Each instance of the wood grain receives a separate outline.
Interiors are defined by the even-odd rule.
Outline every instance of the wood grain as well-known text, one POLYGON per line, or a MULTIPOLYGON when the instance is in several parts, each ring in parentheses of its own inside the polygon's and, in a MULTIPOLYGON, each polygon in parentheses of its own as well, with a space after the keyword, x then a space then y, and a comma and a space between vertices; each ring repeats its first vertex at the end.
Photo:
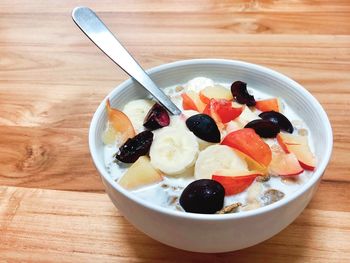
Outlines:
POLYGON ((215 262, 219 260, 225 262, 279 262, 292 258, 294 262, 345 262, 350 260, 350 241, 348 237, 350 233, 350 193, 347 189, 347 184, 325 182, 321 184, 319 191, 310 205, 295 222, 278 235, 259 245, 237 252, 218 254, 204 254, 185 252, 162 245, 146 236, 130 225, 116 210, 105 194, 68 192, 48 190, 5 187, 0 187, 0 197, 2 201, 0 207, 0 230, 5 234, 0 236, 0 254, 11 260, 19 261, 29 259, 36 262, 43 260, 43 255, 52 262, 62 262, 81 261, 88 262, 116 260, 122 262, 180 262, 195 262, 215 262), (325 193, 333 205, 326 203, 319 205, 319 200, 324 200, 325 193), (328 257, 332 252, 332 258, 328 257))
POLYGON ((348 114, 350 110, 350 2, 346 0, 301 0, 287 1, 265 0, 179 0, 175 1, 147 0, 117 1, 113 0, 87 1, 67 0, 63 1, 43 0, 29 1, 1 0, 0 8, 0 186, 0 261, 18 262, 29 261, 35 262, 48 261, 70 262, 75 261, 176 262, 180 259, 185 262, 260 262, 346 262, 350 260, 349 209, 350 166, 348 160, 350 148, 350 124, 348 114), (103 186, 90 158, 87 143, 88 127, 94 110, 110 90, 128 77, 103 55, 76 27, 70 17, 71 10, 79 4, 94 8, 121 41, 145 68, 183 59, 202 58, 215 58, 238 59, 267 66, 286 74, 300 83, 320 101, 330 118, 334 133, 334 147, 333 156, 324 176, 319 192, 305 211, 291 226, 275 237, 257 246, 233 253, 209 255, 184 252, 157 243, 136 230, 123 219, 103 193, 103 186))

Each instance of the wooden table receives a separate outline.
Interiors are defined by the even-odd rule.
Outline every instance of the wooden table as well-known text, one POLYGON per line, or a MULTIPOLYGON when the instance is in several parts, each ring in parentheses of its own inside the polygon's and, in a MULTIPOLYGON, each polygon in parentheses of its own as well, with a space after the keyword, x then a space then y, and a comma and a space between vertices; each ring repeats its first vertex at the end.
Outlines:
POLYGON ((0 261, 11 262, 95 262, 99 261, 144 262, 350 262, 350 164, 349 160, 350 140, 350 0, 272 1, 268 0, 244 1, 203 0, 151 1, 73 1, 37 0, 33 1, 1 0, 0 5, 0 255, 0 261), (216 58, 237 59, 264 65, 279 71, 298 81, 320 101, 330 117, 334 131, 334 154, 319 190, 312 202, 295 222, 279 234, 264 243, 244 250, 223 254, 201 254, 182 251, 162 245, 139 232, 124 219, 108 199, 89 155, 87 140, 88 128, 93 113, 99 103, 110 90, 128 77, 88 41, 71 20, 70 13, 73 7, 83 4, 92 7, 105 21, 135 57, 147 68, 176 60, 196 58, 216 58))

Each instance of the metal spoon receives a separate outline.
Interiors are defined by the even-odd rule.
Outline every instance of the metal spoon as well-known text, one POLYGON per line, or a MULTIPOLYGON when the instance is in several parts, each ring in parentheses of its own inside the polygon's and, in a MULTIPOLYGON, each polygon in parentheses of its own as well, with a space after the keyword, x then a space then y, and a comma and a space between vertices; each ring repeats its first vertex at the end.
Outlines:
POLYGON ((97 47, 98 47, 113 61, 142 86, 151 93, 156 100, 165 107, 168 111, 174 115, 177 115, 181 113, 180 109, 176 106, 162 90, 155 85, 155 84, 142 68, 121 44, 95 13, 90 9, 86 7, 76 7, 72 13, 72 18, 77 25, 97 47))

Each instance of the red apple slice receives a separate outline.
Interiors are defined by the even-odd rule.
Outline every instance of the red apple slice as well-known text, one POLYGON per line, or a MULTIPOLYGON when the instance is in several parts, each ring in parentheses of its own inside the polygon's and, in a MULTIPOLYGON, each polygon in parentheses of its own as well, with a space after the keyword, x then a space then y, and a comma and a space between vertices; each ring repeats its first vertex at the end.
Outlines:
POLYGON ((214 85, 216 86, 209 86, 200 91, 199 96, 202 102, 206 104, 208 104, 211 98, 212 99, 220 99, 233 100, 233 98, 232 94, 230 90, 224 87, 219 85, 214 85))
POLYGON ((256 103, 255 107, 259 110, 263 112, 266 111, 272 111, 281 112, 282 109, 281 104, 279 98, 273 98, 271 99, 256 101, 256 103))
POLYGON ((307 136, 304 136, 289 134, 280 133, 277 137, 278 142, 282 148, 286 153, 290 153, 290 152, 295 154, 300 164, 304 169, 309 170, 314 170, 316 166, 316 159, 309 147, 308 140, 307 136))
POLYGON ((212 175, 212 179, 222 184, 225 190, 225 195, 232 195, 237 194, 242 192, 251 185, 254 181, 256 177, 262 175, 262 174, 257 171, 238 171, 222 170, 224 171, 219 171, 212 175))
POLYGON ((193 110, 198 111, 198 109, 195 103, 191 97, 186 93, 182 93, 184 94, 181 94, 182 100, 183 98, 182 105, 183 109, 186 110, 193 110))
POLYGON ((261 139, 259 135, 257 135, 253 129, 249 128, 244 128, 239 130, 229 133, 224 139, 221 144, 229 146, 247 155, 261 165, 266 167, 270 164, 272 157, 272 153, 270 147, 261 139))
POLYGON ((259 163, 251 157, 244 153, 236 149, 235 148, 235 152, 243 158, 244 158, 248 166, 249 171, 250 170, 254 170, 258 171, 262 174, 264 175, 268 173, 268 171, 267 167, 259 163))
POLYGON ((199 112, 202 112, 206 106, 206 104, 202 102, 198 94, 199 93, 197 93, 193 91, 188 91, 188 92, 181 94, 181 95, 183 99, 183 108, 186 110, 195 110, 199 112))
POLYGON ((224 99, 215 100, 217 99, 211 99, 202 112, 212 117, 217 123, 227 123, 235 119, 242 113, 243 109, 243 107, 235 108, 232 107, 232 102, 224 99))
POLYGON ((220 130, 224 129, 224 125, 221 120, 215 109, 215 100, 213 99, 211 99, 209 103, 208 103, 203 111, 203 114, 206 114, 212 117, 216 123, 218 127, 220 130))
POLYGON ((287 153, 281 152, 272 155, 272 160, 269 166, 269 169, 272 174, 274 174, 282 176, 294 176, 298 175, 304 171, 304 170, 301 166, 295 154, 291 153, 285 154, 287 153))
POLYGON ((123 144, 128 138, 131 138, 135 136, 135 132, 132 124, 129 118, 123 112, 116 109, 112 108, 111 107, 109 99, 107 99, 106 104, 108 120, 112 126, 115 130, 115 131, 120 132, 122 137, 121 140, 123 144))
POLYGON ((242 113, 243 109, 243 107, 235 108, 232 107, 232 102, 224 99, 220 99, 218 100, 214 100, 214 107, 215 111, 220 119, 222 123, 227 123, 235 119, 242 113))

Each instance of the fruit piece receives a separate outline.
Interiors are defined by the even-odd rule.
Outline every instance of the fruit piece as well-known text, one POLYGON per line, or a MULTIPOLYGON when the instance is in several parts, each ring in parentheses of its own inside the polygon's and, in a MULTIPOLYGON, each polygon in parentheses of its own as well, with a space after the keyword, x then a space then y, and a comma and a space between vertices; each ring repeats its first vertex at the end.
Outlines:
POLYGON ((219 99, 232 100, 233 98, 231 92, 226 88, 220 85, 215 85, 213 86, 209 86, 200 91, 199 96, 202 102, 206 104, 208 104, 211 98, 212 99, 219 99))
POLYGON ((183 172, 188 168, 192 166, 197 158, 198 153, 199 149, 198 143, 195 135, 191 132, 184 128, 166 127, 155 132, 154 139, 150 149, 150 153, 151 163, 154 167, 160 170, 164 173, 168 175, 172 175, 179 174, 183 172))
POLYGON ((224 139, 221 144, 229 146, 247 155, 263 166, 267 167, 271 161, 272 153, 270 147, 257 135, 253 129, 249 128, 244 128, 234 132, 229 133, 224 139))
POLYGON ((133 190, 147 185, 157 183, 163 180, 162 174, 158 171, 152 166, 148 157, 146 156, 142 156, 137 159, 137 161, 131 165, 123 176, 119 179, 118 184, 125 188, 129 190, 133 190))
POLYGON ((288 119, 287 117, 280 113, 275 111, 267 111, 259 114, 259 118, 260 117, 265 120, 269 120, 272 122, 277 124, 280 128, 280 129, 285 131, 289 133, 293 133, 293 127, 291 123, 288 119))
POLYGON ((283 176, 295 176, 303 172, 304 171, 302 167, 301 167, 295 154, 291 153, 285 154, 287 153, 281 152, 279 153, 273 153, 272 158, 272 160, 269 166, 269 169, 272 174, 283 176))
POLYGON ((153 139, 153 133, 150 131, 143 131, 134 137, 130 139, 127 140, 119 149, 119 150, 116 155, 116 159, 124 163, 133 163, 141 156, 145 155, 149 152, 153 139))
POLYGON ((308 140, 307 136, 305 136, 286 134, 281 133, 277 136, 277 140, 280 145, 285 152, 290 153, 290 152, 295 154, 300 164, 304 169, 309 170, 314 170, 316 166, 316 159, 309 147, 308 140))
POLYGON ((220 120, 222 123, 226 123, 235 119, 242 113, 243 109, 243 107, 235 108, 232 107, 232 102, 224 99, 219 99, 221 100, 215 100, 211 103, 215 104, 213 106, 216 113, 220 119, 220 120))
POLYGON ((127 115, 123 113, 123 112, 113 108, 111 108, 109 99, 107 99, 106 104, 108 120, 111 125, 116 131, 121 133, 120 141, 123 143, 129 138, 130 138, 134 137, 135 133, 133 126, 130 120, 127 115))
POLYGON ((197 179, 210 179, 213 173, 217 171, 222 170, 228 169, 232 171, 235 170, 241 171, 243 170, 247 171, 247 165, 243 157, 237 154, 234 150, 229 147, 225 145, 213 145, 208 147, 204 150, 199 153, 198 158, 195 164, 194 177, 197 179))
POLYGON ((222 184, 225 190, 225 195, 233 195, 242 192, 252 184, 257 176, 261 176, 262 174, 257 171, 235 171, 225 170, 223 171, 219 171, 212 175, 212 179, 222 184))
POLYGON ((248 170, 253 170, 261 172, 263 175, 267 174, 268 170, 266 165, 261 164, 255 160, 251 157, 244 153, 236 149, 235 150, 236 154, 238 155, 243 159, 244 159, 247 164, 248 168, 248 170))
POLYGON ((183 99, 183 106, 184 110, 194 110, 200 112, 202 112, 206 106, 206 104, 202 102, 199 96, 199 94, 193 91, 188 91, 188 92, 181 94, 181 95, 183 99))
POLYGON ((198 114, 190 117, 186 120, 186 124, 189 130, 193 132, 196 136, 205 141, 210 142, 216 143, 220 142, 220 132, 215 122, 209 115, 203 114, 198 114))
POLYGON ((148 129, 153 130, 161 128, 169 125, 170 121, 170 119, 169 115, 167 111, 164 107, 157 103, 155 103, 146 116, 145 119, 143 126, 147 128, 148 129))
POLYGON ((188 185, 183 191, 181 195, 179 200, 180 204, 186 212, 208 214, 212 214, 219 210, 223 207, 224 202, 225 190, 221 184, 216 181, 208 179, 201 179, 193 182, 188 185))
POLYGON ((248 123, 253 120, 260 119, 260 118, 255 112, 251 111, 249 107, 247 106, 243 106, 243 110, 242 112, 236 120, 238 122, 239 122, 242 127, 242 128, 248 123))
POLYGON ((279 98, 271 98, 273 99, 268 99, 264 100, 256 101, 256 103, 255 107, 259 110, 263 112, 270 111, 280 112, 282 109, 281 104, 279 98))
POLYGON ((266 138, 275 138, 280 131, 280 129, 278 125, 268 120, 267 120, 257 119, 259 120, 254 120, 245 125, 244 129, 245 128, 250 128, 254 129, 257 134, 261 137, 266 138))
POLYGON ((129 118, 136 132, 136 133, 140 132, 144 130, 143 124, 146 116, 149 111, 155 103, 154 101, 146 99, 139 99, 137 100, 133 100, 129 102, 123 107, 123 111, 129 118))
POLYGON ((256 102, 253 95, 250 95, 247 90, 247 85, 245 82, 239 81, 235 81, 231 86, 231 92, 233 96, 234 98, 235 96, 236 101, 241 104, 245 104, 248 106, 255 106, 256 102))
POLYGON ((183 98, 182 105, 183 109, 186 110, 193 110, 198 111, 198 109, 195 103, 189 95, 185 93, 183 93, 182 95, 181 93, 182 100, 183 98))

